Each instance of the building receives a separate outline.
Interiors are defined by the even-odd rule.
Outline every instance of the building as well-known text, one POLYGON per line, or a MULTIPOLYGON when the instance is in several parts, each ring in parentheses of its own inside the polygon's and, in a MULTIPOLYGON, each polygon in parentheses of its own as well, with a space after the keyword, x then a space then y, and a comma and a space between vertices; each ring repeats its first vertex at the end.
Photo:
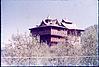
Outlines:
POLYGON ((39 37, 40 41, 41 42, 45 42, 50 46, 54 45, 58 43, 69 42, 74 42, 74 41, 76 37, 76 40, 79 44, 80 42, 80 36, 82 31, 85 31, 79 28, 77 28, 77 26, 70 21, 69 21, 66 19, 61 19, 63 20, 59 22, 57 19, 46 18, 45 20, 42 20, 41 24, 39 26, 29 29, 32 34, 32 36, 37 37, 39 37))

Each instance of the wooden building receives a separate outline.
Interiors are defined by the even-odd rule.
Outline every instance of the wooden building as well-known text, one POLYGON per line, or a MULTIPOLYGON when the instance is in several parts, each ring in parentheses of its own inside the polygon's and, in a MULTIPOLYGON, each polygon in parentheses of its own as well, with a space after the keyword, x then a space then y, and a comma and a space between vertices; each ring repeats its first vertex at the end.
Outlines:
POLYGON ((57 43, 66 42, 66 40, 72 41, 73 37, 76 36, 78 40, 78 42, 80 42, 80 38, 79 40, 82 31, 85 31, 79 28, 77 28, 77 26, 70 21, 66 21, 66 19, 61 19, 63 20, 59 22, 57 19, 53 19, 47 18, 44 20, 42 20, 41 24, 39 26, 29 29, 32 34, 32 36, 39 37, 41 43, 42 42, 46 42, 49 46, 57 44, 57 43))

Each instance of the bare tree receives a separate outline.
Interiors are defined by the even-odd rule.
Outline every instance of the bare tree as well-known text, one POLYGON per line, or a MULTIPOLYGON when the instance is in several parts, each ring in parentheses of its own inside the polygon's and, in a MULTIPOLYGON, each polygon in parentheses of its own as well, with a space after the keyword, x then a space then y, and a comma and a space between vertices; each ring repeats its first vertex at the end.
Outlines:
POLYGON ((6 44, 6 45, 2 53, 2 58, 3 56, 2 60, 6 62, 6 64, 11 65, 63 65, 61 66, 66 65, 64 66, 69 65, 96 65, 97 63, 97 57, 94 57, 93 56, 93 55, 96 56, 97 54, 97 45, 96 26, 95 28, 93 27, 90 31, 86 30, 82 35, 82 44, 77 43, 78 38, 79 38, 78 36, 74 36, 73 38, 73 36, 69 37, 70 39, 68 39, 68 36, 65 43, 60 43, 54 46, 49 47, 46 43, 39 43, 39 41, 34 37, 30 35, 24 34, 22 34, 12 35, 12 39, 11 39, 9 44, 6 44), (92 56, 92 57, 84 57, 82 56, 92 56), (73 39, 73 43, 72 44, 71 40, 72 38, 73 39))
POLYGON ((5 60, 8 65, 14 65, 12 64, 19 65, 29 65, 30 64, 30 60, 34 57, 39 57, 48 55, 48 49, 49 49, 47 45, 45 44, 40 44, 36 39, 36 38, 26 34, 25 32, 25 34, 21 35, 23 34, 18 34, 15 36, 16 35, 12 35, 12 41, 11 39, 9 44, 6 44, 5 50, 4 51, 2 57, 4 57, 5 60))
POLYGON ((99 62, 98 57, 98 35, 97 30, 98 32, 97 27, 97 25, 93 25, 95 26, 91 26, 87 28, 86 29, 84 33, 83 33, 81 37, 83 39, 81 40, 82 46, 81 50, 82 54, 80 55, 85 56, 87 57, 82 58, 81 64, 82 62, 82 64, 91 65, 98 65, 98 60, 99 62))

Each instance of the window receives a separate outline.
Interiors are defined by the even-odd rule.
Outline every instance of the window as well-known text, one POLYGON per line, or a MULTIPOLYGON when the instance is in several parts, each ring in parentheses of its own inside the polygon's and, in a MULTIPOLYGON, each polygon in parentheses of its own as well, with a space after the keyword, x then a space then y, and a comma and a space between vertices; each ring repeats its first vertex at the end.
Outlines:
POLYGON ((60 39, 60 37, 57 38, 60 39))
POLYGON ((51 22, 50 24, 52 24, 51 22))
POLYGON ((58 31, 61 31, 61 29, 58 29, 58 31))
POLYGON ((70 31, 67 31, 68 36, 70 33, 70 31))

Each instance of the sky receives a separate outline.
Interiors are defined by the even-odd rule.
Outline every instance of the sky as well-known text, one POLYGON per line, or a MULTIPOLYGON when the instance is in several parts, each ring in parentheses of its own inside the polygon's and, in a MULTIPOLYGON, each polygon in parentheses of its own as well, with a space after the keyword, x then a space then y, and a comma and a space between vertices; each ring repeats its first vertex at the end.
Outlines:
POLYGON ((79 27, 83 29, 84 29, 92 25, 97 24, 98 24, 97 20, 98 14, 97 0, 1 0, 1 47, 5 45, 4 44, 8 42, 8 39, 10 39, 12 34, 16 34, 17 32, 22 33, 26 32, 29 33, 30 33, 29 28, 31 28, 35 27, 35 26, 40 24, 42 20, 43 20, 48 17, 46 16, 52 16, 50 17, 58 19, 60 20, 64 18, 67 18, 77 25, 79 27))

